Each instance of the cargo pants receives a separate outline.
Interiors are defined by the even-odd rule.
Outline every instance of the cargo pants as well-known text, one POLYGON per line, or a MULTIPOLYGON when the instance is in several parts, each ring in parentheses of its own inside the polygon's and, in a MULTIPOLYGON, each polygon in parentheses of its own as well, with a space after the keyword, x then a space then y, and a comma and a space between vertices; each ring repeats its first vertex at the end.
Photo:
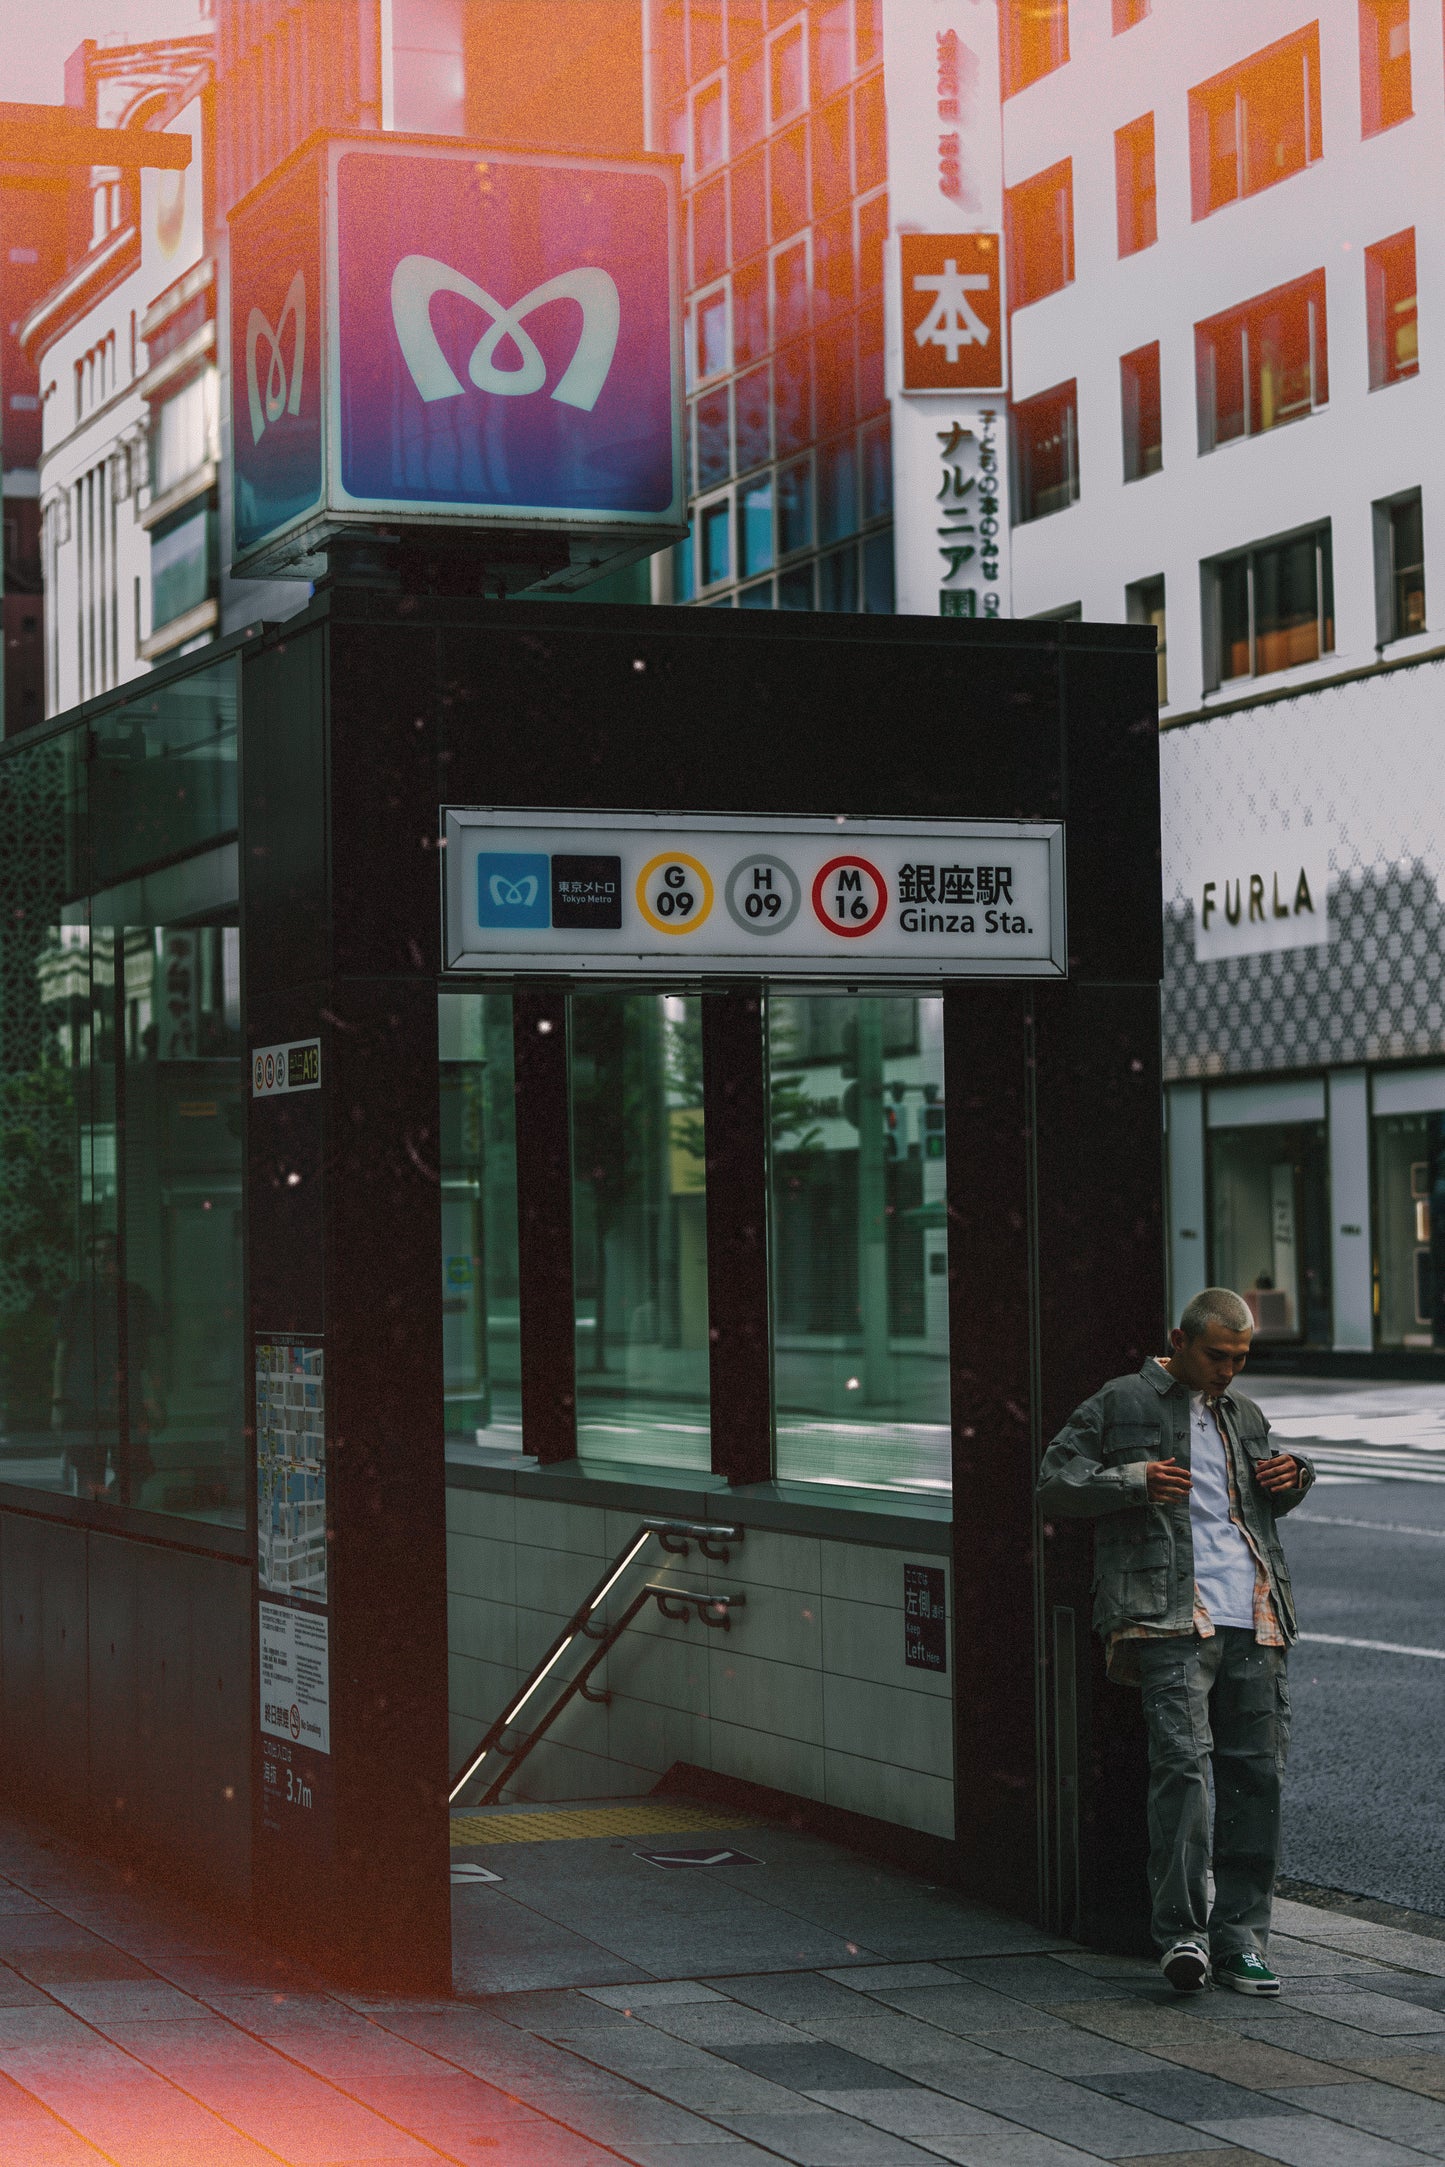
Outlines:
POLYGON ((1250 1949, 1265 1954, 1280 1853, 1282 1780, 1288 1744, 1289 1710, 1285 1648, 1260 1645, 1249 1630, 1225 1627, 1206 1638, 1195 1635, 1143 1640, 1137 1647, 1138 1670, 1149 1749, 1149 1876, 1154 1940, 1162 1952, 1182 1939, 1201 1939, 1216 1958, 1250 1949), (1207 1874, 1211 1861, 1208 1772, 1212 1760, 1214 1777, 1213 1904, 1208 1901, 1207 1874))

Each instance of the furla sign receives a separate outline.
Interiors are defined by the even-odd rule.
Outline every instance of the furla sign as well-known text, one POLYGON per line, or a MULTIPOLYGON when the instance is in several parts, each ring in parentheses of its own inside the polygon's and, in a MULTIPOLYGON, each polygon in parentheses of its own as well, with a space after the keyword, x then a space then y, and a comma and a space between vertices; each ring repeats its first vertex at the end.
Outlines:
POLYGON ((1217 960, 1325 944, 1329 941, 1327 849, 1311 838, 1303 849, 1288 838, 1274 838, 1235 852, 1208 867, 1198 879, 1193 900, 1196 961, 1217 960))
POLYGON ((337 535, 446 530, 496 536, 498 556, 547 563, 546 585, 566 590, 686 533, 676 160, 506 153, 452 141, 374 134, 312 139, 231 213, 231 443, 236 568, 241 572, 316 574, 337 535))

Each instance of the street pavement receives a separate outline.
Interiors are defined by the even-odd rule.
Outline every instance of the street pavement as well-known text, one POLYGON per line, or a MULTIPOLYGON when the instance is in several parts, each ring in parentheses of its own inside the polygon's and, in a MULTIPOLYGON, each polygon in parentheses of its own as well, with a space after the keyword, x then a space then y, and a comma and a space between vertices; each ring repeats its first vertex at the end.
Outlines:
POLYGON ((1123 2159, 1142 2167, 1399 2167, 1445 2158, 1445 1941, 1291 1902, 1280 1907, 1272 1952, 1287 1989, 1277 2004, 1215 1991, 1180 2001, 1147 1962, 1098 1955, 790 1829, 654 1798, 568 1809, 502 1808, 453 1819, 453 1887, 461 1992, 452 2000, 346 1994, 237 1940, 102 1863, 0 1815, 0 2159, 11 2167, 416 2167, 443 2160, 457 2167, 927 2167, 1076 2167, 1123 2159), (657 1863, 680 1850, 717 1862, 686 1867, 657 1863))
POLYGON ((1286 1810, 1285 1872, 1304 1882, 1445 1916, 1445 1816, 1441 1813, 1442 1759, 1445 1755, 1445 1385, 1385 1385, 1247 1375, 1243 1387, 1260 1401, 1285 1449, 1296 1444, 1315 1459, 1322 1480, 1283 1527, 1303 1637, 1290 1662, 1293 1732, 1286 1810))

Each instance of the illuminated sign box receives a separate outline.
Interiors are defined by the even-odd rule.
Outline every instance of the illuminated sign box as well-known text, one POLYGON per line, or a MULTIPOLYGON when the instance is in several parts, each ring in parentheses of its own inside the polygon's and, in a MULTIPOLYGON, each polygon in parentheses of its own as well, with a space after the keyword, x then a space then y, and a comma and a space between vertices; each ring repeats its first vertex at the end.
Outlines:
POLYGON ((963 978, 1067 976, 1063 824, 1040 822, 504 810, 455 806, 443 808, 443 960, 446 971, 689 980, 720 976, 931 984, 963 978))
POLYGON ((535 583, 566 591, 686 534, 676 160, 495 152, 443 139, 366 134, 311 140, 231 212, 231 442, 235 570, 315 576, 338 535, 473 532, 502 556, 551 566, 535 583))

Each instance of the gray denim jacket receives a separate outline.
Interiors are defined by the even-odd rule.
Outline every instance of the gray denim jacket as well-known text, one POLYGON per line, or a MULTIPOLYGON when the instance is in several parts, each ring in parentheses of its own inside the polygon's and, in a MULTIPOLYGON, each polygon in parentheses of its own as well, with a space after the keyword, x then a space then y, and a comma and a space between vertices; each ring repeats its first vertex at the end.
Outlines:
MULTIPOLYGON (((1189 1499, 1155 1503, 1146 1495, 1145 1464, 1170 1457, 1186 1468, 1190 1461, 1190 1404, 1187 1389, 1151 1359, 1137 1373, 1112 1379, 1076 1410, 1044 1455, 1037 1488, 1040 1505, 1048 1516, 1097 1518, 1094 1626, 1104 1637, 1128 1625, 1188 1632, 1194 1609, 1194 1569, 1189 1499)), ((1252 1465, 1277 1451, 1261 1408, 1233 1388, 1217 1401, 1244 1523, 1266 1563, 1278 1617, 1288 1643, 1298 1636, 1291 1587, 1276 1521, 1298 1504, 1314 1481, 1314 1469, 1298 1454, 1304 1478, 1296 1488, 1272 1497, 1253 1478, 1252 1465)))

